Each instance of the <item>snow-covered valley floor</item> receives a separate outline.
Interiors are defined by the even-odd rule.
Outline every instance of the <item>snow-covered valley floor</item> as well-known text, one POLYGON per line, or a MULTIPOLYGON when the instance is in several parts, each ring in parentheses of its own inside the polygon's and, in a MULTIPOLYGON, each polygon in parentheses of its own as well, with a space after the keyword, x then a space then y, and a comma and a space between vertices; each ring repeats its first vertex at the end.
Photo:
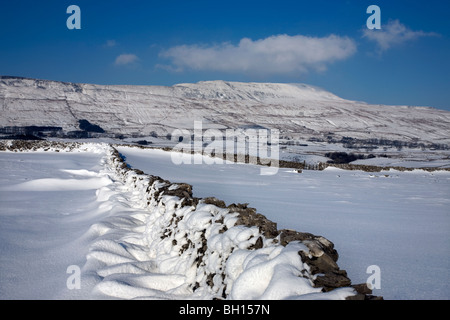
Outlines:
MULTIPOLYGON (((339 254, 338 263, 341 269, 345 269, 353 283, 364 283, 370 275, 366 271, 369 266, 377 265, 380 269, 381 289, 374 289, 374 294, 389 299, 449 299, 450 261, 450 172, 437 171, 430 173, 424 171, 367 173, 360 171, 346 171, 330 168, 323 171, 304 171, 300 174, 288 169, 280 169, 276 175, 261 176, 259 167, 246 164, 208 164, 177 165, 173 163, 169 152, 123 147, 118 147, 130 166, 171 181, 188 183, 193 186, 194 196, 201 197, 214 196, 228 203, 246 203, 278 224, 278 229, 285 228, 322 235, 333 242, 339 254)), ((97 146, 82 152, 0 152, 0 299, 75 299, 116 297, 131 298, 142 296, 157 298, 205 298, 199 294, 189 296, 183 285, 184 278, 151 273, 155 266, 133 260, 144 254, 143 245, 133 232, 146 230, 145 208, 139 206, 138 194, 119 181, 106 169, 105 150, 97 146), (81 289, 68 289, 78 266, 81 270, 81 289)), ((291 263, 290 252, 300 250, 294 246, 282 251, 270 251, 272 256, 278 254, 281 260, 291 263)), ((241 292, 234 290, 235 297, 246 297, 244 287, 241 292)), ((263 258, 247 255, 246 259, 261 262, 263 258)))

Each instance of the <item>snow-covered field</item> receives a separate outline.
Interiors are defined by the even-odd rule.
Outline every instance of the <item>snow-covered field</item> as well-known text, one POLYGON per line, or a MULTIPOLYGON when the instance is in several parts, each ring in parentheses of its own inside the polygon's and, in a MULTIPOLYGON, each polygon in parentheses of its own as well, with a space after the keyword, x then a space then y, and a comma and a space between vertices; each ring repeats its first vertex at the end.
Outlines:
POLYGON ((111 183, 109 179, 100 175, 102 154, 90 152, 71 153, 37 152, 12 153, 7 152, 0 152, 0 244, 0 299, 61 299, 82 298, 88 295, 93 284, 86 276, 80 290, 68 290, 66 284, 68 276, 67 269, 70 265, 84 266, 86 259, 86 255, 92 238, 87 232, 91 225, 108 215, 101 207, 96 195, 96 189, 111 183))
MULTIPOLYGON (((107 147, 93 146, 82 152, 0 152, 0 299, 141 298, 208 298, 208 291, 197 290, 193 295, 185 285, 187 278, 195 276, 182 260, 176 263, 169 259, 171 250, 152 244, 149 230, 157 227, 150 218, 139 193, 117 178, 107 165, 107 147), (81 286, 76 288, 79 269, 81 286), (158 258, 149 259, 157 251, 158 258), (161 250, 167 250, 163 260, 161 250)), ((286 228, 322 235, 333 242, 340 256, 338 263, 341 269, 345 269, 353 283, 364 283, 370 275, 366 271, 369 266, 379 266, 381 273, 381 289, 375 289, 374 294, 389 299, 449 299, 450 259, 450 172, 390 172, 369 173, 328 168, 324 171, 304 171, 300 174, 288 169, 280 169, 276 175, 261 176, 259 167, 247 164, 218 164, 174 165, 169 152, 118 147, 129 165, 173 182, 192 183, 196 197, 214 196, 228 203, 247 203, 278 224, 279 229, 286 228)), ((257 255, 243 250, 233 256, 228 268, 230 298, 285 298, 308 294, 312 299, 316 290, 292 275, 292 270, 302 270, 296 252, 302 249, 301 244, 293 244, 283 249, 269 246, 257 255), (299 283, 292 287, 293 279, 299 283), (238 274, 245 275, 238 281, 238 274)), ((251 243, 253 229, 232 228, 228 232, 217 235, 214 243, 222 249, 240 238, 251 243)), ((210 269, 219 266, 219 258, 212 254, 207 257, 210 269)), ((341 298, 349 292, 345 288, 327 298, 341 298)), ((181 216, 174 202, 168 199, 166 206, 175 205, 173 214, 181 216)), ((203 222, 198 219, 191 219, 190 229, 203 222)), ((206 216, 211 208, 199 206, 206 216)), ((198 279, 201 284, 209 279, 198 279)))
POLYGON ((170 153, 157 150, 144 150, 135 148, 119 147, 118 149, 131 166, 175 182, 179 181, 193 184, 194 195, 199 197, 214 196, 228 203, 247 203, 278 224, 279 229, 286 228, 322 235, 333 242, 340 255, 339 266, 347 271, 353 283, 365 283, 370 274, 365 273, 370 265, 379 265, 381 272, 381 289, 374 290, 374 294, 381 295, 386 299, 450 299, 448 284, 450 277, 450 172, 440 171, 430 173, 419 170, 411 172, 392 171, 376 173, 357 171, 347 171, 329 168, 324 171, 304 171, 300 174, 290 169, 280 169, 276 175, 260 175, 259 167, 248 164, 178 165, 172 164, 170 153))

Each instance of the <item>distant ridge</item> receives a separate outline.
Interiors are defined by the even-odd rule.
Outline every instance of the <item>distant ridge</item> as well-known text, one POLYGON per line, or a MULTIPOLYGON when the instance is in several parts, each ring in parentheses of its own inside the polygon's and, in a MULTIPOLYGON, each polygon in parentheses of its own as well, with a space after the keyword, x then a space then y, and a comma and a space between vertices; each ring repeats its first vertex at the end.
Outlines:
POLYGON ((450 112, 428 107, 419 107, 376 105, 343 99, 325 90, 305 84, 296 84, 214 81, 204 81, 196 83, 183 83, 170 86, 98 85, 35 79, 5 75, 0 77, 0 106, 1 110, 0 127, 25 126, 47 126, 62 127, 64 132, 79 130, 79 120, 85 120, 105 130, 105 136, 147 136, 151 135, 165 136, 177 129, 192 128, 194 121, 202 120, 204 129, 211 128, 224 129, 257 126, 279 130, 282 136, 298 139, 326 139, 331 136, 338 140, 343 137, 358 139, 384 139, 406 141, 418 141, 437 144, 450 144, 450 112))

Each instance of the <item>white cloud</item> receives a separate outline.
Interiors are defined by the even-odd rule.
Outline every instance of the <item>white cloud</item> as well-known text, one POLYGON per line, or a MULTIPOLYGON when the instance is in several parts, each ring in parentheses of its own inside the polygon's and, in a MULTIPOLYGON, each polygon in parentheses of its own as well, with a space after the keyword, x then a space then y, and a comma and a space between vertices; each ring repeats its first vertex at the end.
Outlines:
POLYGON ((209 46, 189 45, 182 45, 173 47, 160 53, 161 57, 170 59, 172 64, 168 68, 178 71, 189 69, 202 71, 243 72, 264 75, 275 74, 304 73, 310 70, 325 70, 327 65, 335 61, 345 59, 352 55, 356 52, 356 44, 351 38, 332 35, 323 38, 298 35, 294 36, 284 35, 278 35, 254 41, 248 38, 241 39, 238 45, 227 43, 209 46))
POLYGON ((115 63, 114 64, 119 66, 122 65, 126 65, 131 64, 138 61, 140 59, 134 54, 121 54, 115 59, 115 63))
POLYGON ((434 36, 438 36, 438 34, 431 32, 418 31, 414 31, 408 28, 397 20, 391 20, 386 24, 381 26, 382 28, 378 30, 376 29, 370 30, 365 28, 363 32, 363 37, 375 42, 380 50, 381 51, 385 51, 394 46, 403 43, 407 41, 411 41, 421 37, 434 36))

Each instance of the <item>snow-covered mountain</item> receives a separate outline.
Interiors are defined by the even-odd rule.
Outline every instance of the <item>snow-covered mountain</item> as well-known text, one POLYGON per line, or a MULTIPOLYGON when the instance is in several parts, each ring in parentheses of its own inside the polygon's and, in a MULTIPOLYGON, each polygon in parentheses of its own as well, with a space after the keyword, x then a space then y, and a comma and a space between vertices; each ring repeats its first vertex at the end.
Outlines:
POLYGON ((305 139, 313 137, 325 137, 331 134, 335 137, 349 137, 357 139, 383 139, 442 144, 450 144, 450 112, 427 107, 372 105, 366 103, 346 100, 322 89, 304 84, 248 83, 217 81, 208 81, 191 84, 178 84, 170 87, 154 86, 101 85, 70 83, 3 76, 0 79, 0 127, 25 126, 53 126, 62 127, 64 131, 79 130, 79 120, 86 119, 92 124, 98 125, 110 135, 139 136, 147 136, 152 133, 161 136, 172 133, 174 129, 192 128, 196 120, 203 120, 203 128, 209 127, 223 129, 256 126, 280 130, 282 136, 305 139))

